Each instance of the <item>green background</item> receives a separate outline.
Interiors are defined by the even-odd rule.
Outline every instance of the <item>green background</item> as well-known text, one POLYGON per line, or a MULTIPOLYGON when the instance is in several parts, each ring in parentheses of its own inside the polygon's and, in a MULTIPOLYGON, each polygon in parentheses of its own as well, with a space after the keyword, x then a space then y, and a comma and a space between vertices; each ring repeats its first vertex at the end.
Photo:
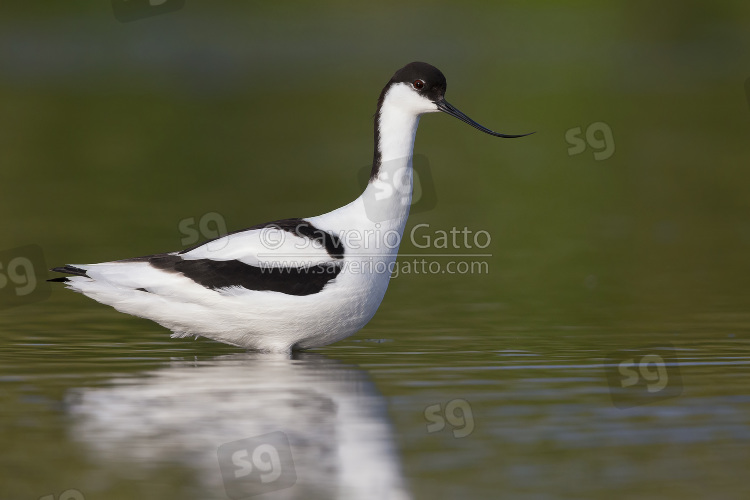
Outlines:
MULTIPOLYGON (((396 277, 375 319, 357 336, 318 352, 366 371, 385 400, 408 487, 416 497, 525 498, 747 498, 746 472, 750 419, 747 407, 750 244, 748 145, 750 129, 750 4, 741 1, 501 2, 256 3, 187 1, 182 10, 127 23, 116 21, 109 2, 27 2, 0 8, 0 252, 37 244, 44 253, 38 267, 106 261, 182 248, 181 220, 219 213, 230 231, 279 218, 318 215, 347 203, 360 194, 359 171, 372 159, 372 117, 379 92, 395 70, 414 59, 440 67, 448 79, 447 100, 480 123, 503 133, 537 133, 516 140, 493 139, 445 115, 427 115, 421 121, 414 152, 426 156, 435 190, 435 209, 414 213, 408 225, 429 224, 432 231, 464 228, 491 233, 489 275, 422 274, 396 277), (669 344, 681 351, 683 395, 630 414, 612 409, 605 377, 596 366, 619 348, 669 344), (425 432, 423 407, 458 397, 471 402, 478 430, 463 440, 425 432), (571 156, 565 132, 601 121, 611 130, 614 154, 596 161, 593 147, 571 156), (504 350, 536 356, 533 362, 502 372, 504 350), (511 441, 500 429, 527 429, 530 440, 511 441), (622 426, 597 426, 603 417, 622 426)), ((136 378, 176 356, 205 358, 238 351, 203 340, 168 340, 168 332, 150 322, 125 316, 56 286, 50 298, 0 309, 2 467, 2 498, 38 498, 73 486, 91 498, 209 498, 179 487, 190 469, 179 462, 140 480, 118 477, 71 438, 70 415, 56 405, 74 388, 106 383, 116 375, 136 378)), ((402 253, 422 251, 406 242, 402 253)))

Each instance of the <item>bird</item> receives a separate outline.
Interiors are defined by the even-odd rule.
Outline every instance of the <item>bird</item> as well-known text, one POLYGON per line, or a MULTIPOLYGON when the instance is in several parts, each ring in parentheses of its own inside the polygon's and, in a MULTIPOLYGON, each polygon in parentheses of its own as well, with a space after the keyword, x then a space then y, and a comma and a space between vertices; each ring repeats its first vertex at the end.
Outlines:
POLYGON ((249 227, 178 251, 92 264, 73 264, 51 269, 67 275, 50 280, 124 313, 151 320, 171 330, 173 338, 203 337, 249 350, 274 353, 286 353, 325 346, 351 336, 365 326, 375 314, 384 297, 394 267, 410 209, 413 186, 412 156, 420 116, 441 111, 487 134, 507 139, 528 136, 501 134, 480 125, 445 100, 447 85, 444 73, 426 62, 411 62, 395 72, 380 93, 374 118, 374 156, 368 184, 363 193, 349 204, 319 216, 282 219, 249 227))

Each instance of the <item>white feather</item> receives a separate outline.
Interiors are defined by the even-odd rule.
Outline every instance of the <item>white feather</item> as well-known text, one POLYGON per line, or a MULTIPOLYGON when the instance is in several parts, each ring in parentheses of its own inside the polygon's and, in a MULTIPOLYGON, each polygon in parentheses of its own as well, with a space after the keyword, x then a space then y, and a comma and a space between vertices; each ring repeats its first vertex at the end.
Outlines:
POLYGON ((376 182, 371 182, 361 197, 346 206, 323 215, 306 219, 315 227, 341 237, 344 248, 344 260, 332 257, 323 246, 289 231, 274 228, 254 229, 228 235, 179 255, 186 260, 210 259, 216 261, 236 260, 252 266, 285 266, 307 267, 323 264, 340 264, 343 270, 319 292, 309 295, 293 295, 272 291, 258 291, 235 286, 213 291, 178 273, 157 268, 144 261, 126 261, 74 266, 86 271, 88 277, 74 276, 69 278, 68 287, 122 312, 150 319, 173 331, 173 337, 203 336, 229 344, 266 351, 287 352, 294 348, 308 348, 326 345, 351 335, 363 327, 375 313, 386 291, 399 246, 392 244, 394 235, 402 236, 408 215, 411 198, 412 179, 411 158, 420 113, 437 111, 436 105, 404 84, 392 85, 386 94, 380 112, 380 147, 382 163, 376 182), (402 175, 407 191, 405 195, 379 201, 379 182, 388 182, 395 175, 402 175), (344 237, 348 233, 357 233, 356 244, 344 237), (377 217, 373 217, 372 206, 377 201, 377 217))

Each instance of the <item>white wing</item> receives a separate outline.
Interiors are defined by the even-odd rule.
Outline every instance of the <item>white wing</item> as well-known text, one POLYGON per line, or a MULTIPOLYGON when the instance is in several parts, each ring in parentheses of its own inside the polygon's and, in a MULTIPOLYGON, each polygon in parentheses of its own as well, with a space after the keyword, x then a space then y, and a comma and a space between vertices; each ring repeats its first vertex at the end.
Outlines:
POLYGON ((291 219, 252 228, 224 236, 178 254, 182 259, 189 260, 209 259, 215 261, 226 261, 235 260, 251 266, 268 268, 273 267, 306 267, 335 262, 339 257, 330 254, 326 246, 327 241, 339 241, 335 236, 313 227, 310 223, 301 219, 291 219))
POLYGON ((319 229, 304 219, 287 219, 257 226, 219 238, 184 251, 95 264, 68 266, 54 270, 75 275, 57 280, 67 282, 71 288, 93 296, 104 285, 108 293, 113 288, 120 290, 127 289, 167 296, 203 295, 205 291, 251 290, 283 293, 289 295, 307 295, 318 293, 341 272, 344 249, 337 236, 319 229))

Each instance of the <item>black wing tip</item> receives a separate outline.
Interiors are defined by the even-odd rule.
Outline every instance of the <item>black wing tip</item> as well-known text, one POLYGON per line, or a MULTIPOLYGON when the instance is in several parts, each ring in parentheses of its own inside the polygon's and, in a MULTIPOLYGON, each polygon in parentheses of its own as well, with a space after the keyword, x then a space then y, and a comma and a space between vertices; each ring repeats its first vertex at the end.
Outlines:
MULTIPOLYGON (((85 269, 81 269, 74 266, 67 265, 65 266, 52 268, 51 271, 56 272, 70 274, 76 276, 80 276, 90 278, 86 273, 85 269)), ((69 277, 59 277, 57 278, 49 279, 48 282, 60 282, 65 283, 69 281, 69 277)))

